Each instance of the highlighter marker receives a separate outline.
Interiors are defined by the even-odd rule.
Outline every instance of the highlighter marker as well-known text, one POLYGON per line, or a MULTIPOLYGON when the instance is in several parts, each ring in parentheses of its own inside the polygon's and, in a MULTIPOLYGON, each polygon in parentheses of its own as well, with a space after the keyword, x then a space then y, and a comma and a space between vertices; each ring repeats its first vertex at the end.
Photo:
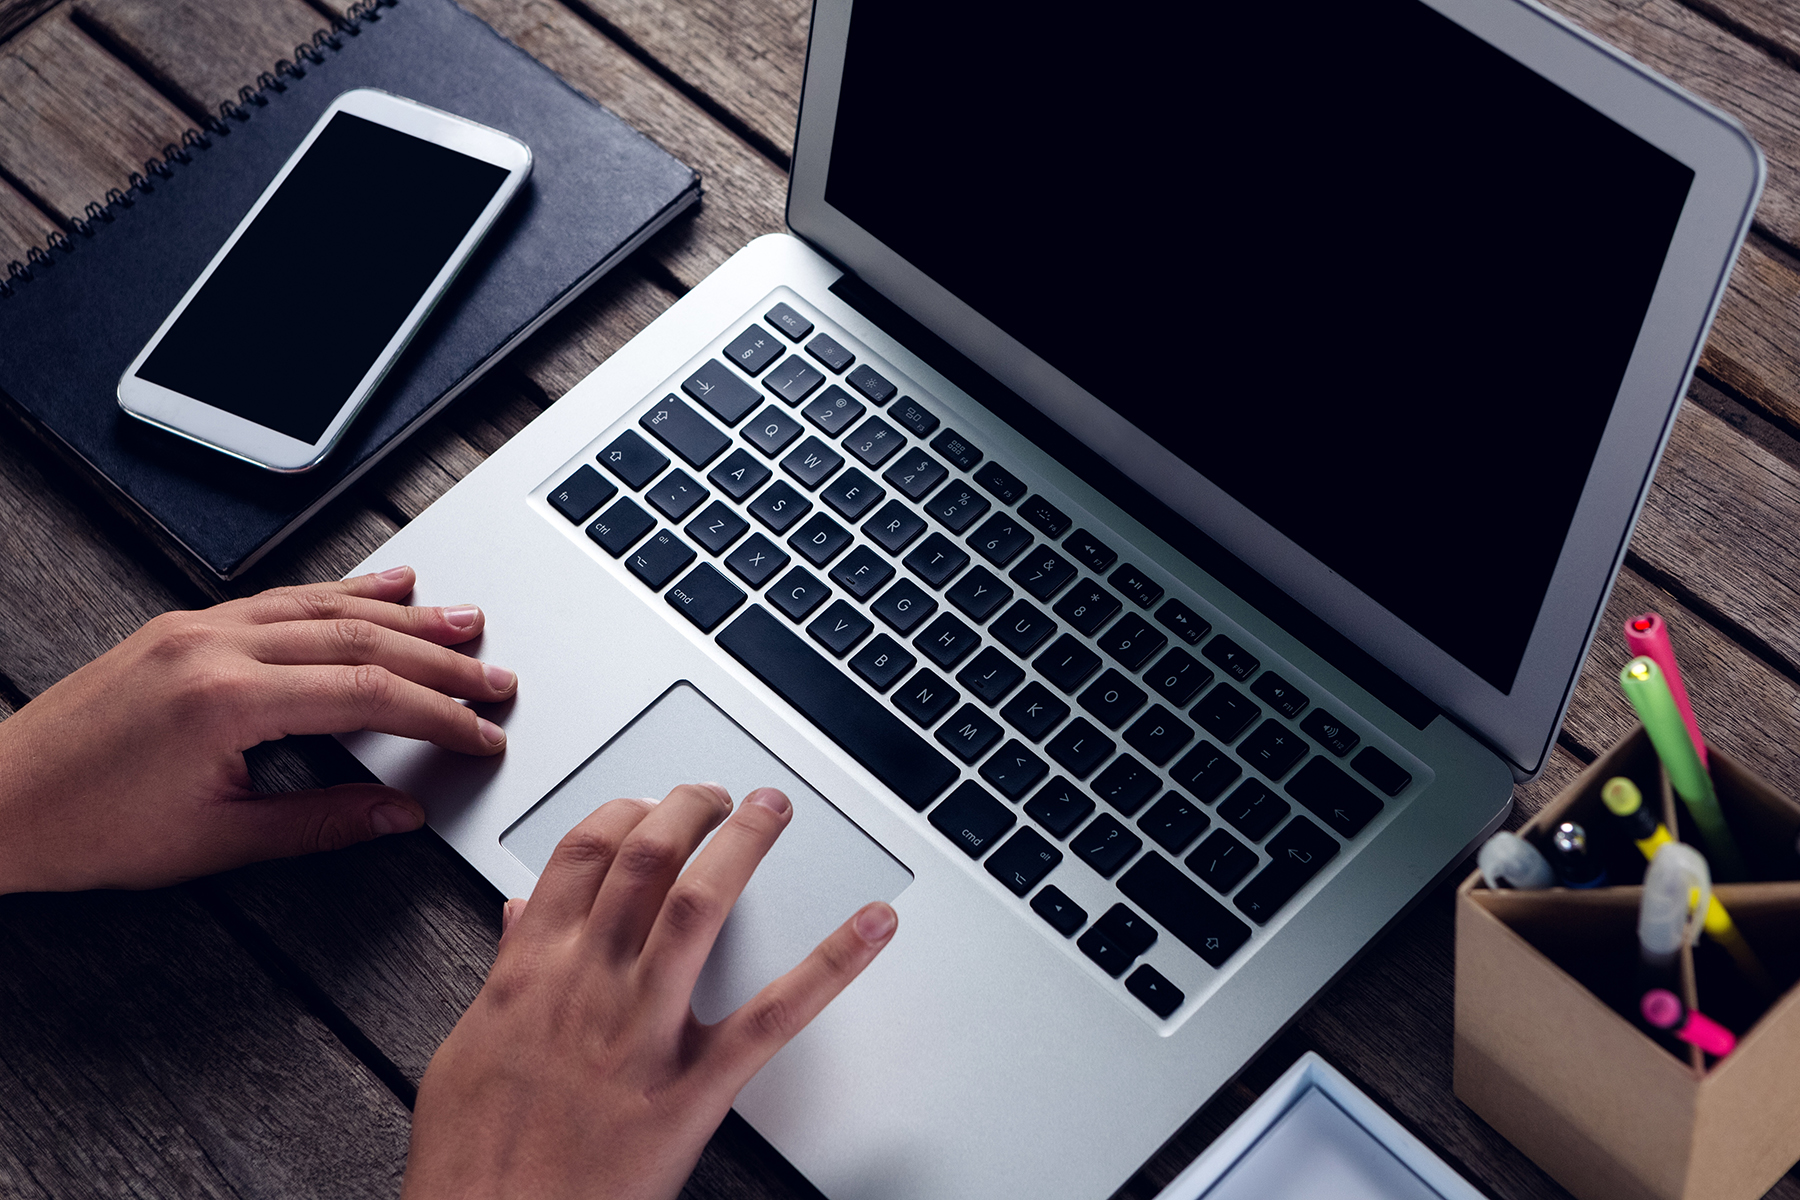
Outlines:
POLYGON ((1682 798, 1701 833, 1718 879, 1735 882, 1749 877, 1745 862, 1724 818, 1709 775, 1680 716, 1662 672, 1653 659, 1641 655, 1631 660, 1620 673, 1621 687, 1644 726, 1677 794, 1682 798))
POLYGON ((1679 666, 1676 660, 1665 622, 1656 612, 1648 612, 1625 622, 1624 632, 1631 655, 1651 657, 1660 667, 1703 766, 1710 767, 1708 751, 1694 714, 1679 666))
POLYGON ((1665 988, 1652 988, 1643 994, 1640 1004, 1640 1011, 1647 1023, 1656 1028, 1671 1032, 1680 1040, 1699 1047, 1705 1053, 1718 1057, 1729 1055, 1735 1047, 1735 1035, 1727 1028, 1695 1011, 1688 1010, 1675 993, 1665 988))

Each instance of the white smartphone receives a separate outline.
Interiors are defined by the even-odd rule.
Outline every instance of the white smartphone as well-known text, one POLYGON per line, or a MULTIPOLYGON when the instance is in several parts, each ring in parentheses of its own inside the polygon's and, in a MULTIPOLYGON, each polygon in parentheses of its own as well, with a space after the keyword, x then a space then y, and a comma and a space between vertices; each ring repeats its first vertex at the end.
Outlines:
POLYGON ((118 387, 118 403, 129 415, 274 472, 301 472, 320 464, 391 367, 531 171, 531 151, 522 141, 504 133, 377 89, 355 89, 337 97, 125 372, 118 387), (336 256, 328 269, 308 252, 323 232, 350 224, 364 226, 352 252, 336 256))

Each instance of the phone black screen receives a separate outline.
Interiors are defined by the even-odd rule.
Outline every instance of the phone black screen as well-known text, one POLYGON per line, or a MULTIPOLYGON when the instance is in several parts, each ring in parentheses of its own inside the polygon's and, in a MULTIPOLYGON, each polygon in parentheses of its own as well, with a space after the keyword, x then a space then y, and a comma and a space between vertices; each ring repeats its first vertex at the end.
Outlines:
POLYGON ((507 170, 342 111, 335 115, 136 373, 142 378, 307 443, 317 441, 503 183, 507 170), (322 234, 344 230, 350 243, 345 252, 317 253, 322 234))

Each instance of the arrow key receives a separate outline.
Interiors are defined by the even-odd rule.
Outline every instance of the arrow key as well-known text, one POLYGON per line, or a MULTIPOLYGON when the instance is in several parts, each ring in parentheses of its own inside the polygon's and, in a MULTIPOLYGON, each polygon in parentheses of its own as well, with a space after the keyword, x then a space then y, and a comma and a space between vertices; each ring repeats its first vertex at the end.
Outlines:
POLYGON ((1142 964, 1126 979, 1126 989, 1146 1005, 1158 1016, 1166 1019, 1180 1007, 1185 998, 1184 994, 1164 977, 1147 964, 1142 964))
POLYGON ((1335 839, 1303 816, 1298 816, 1267 844, 1272 861, 1237 896, 1234 902, 1237 908, 1259 924, 1263 924, 1325 865, 1341 849, 1335 839))
POLYGON ((1065 937, 1072 936, 1087 920, 1087 913, 1054 885, 1048 885, 1039 891, 1031 900, 1031 907, 1055 929, 1065 937))

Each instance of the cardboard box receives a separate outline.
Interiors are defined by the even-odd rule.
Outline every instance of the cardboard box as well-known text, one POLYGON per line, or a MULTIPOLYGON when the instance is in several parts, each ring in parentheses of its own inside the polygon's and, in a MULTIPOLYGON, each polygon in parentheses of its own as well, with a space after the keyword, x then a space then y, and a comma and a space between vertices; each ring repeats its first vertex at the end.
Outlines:
MULTIPOLYGON (((1613 854, 1607 859, 1614 886, 1585 890, 1493 891, 1474 873, 1458 888, 1454 1084, 1456 1095, 1581 1200, 1752 1200, 1763 1195, 1800 1156, 1800 917, 1800 808, 1712 748, 1711 765, 1722 807, 1760 882, 1718 885, 1717 894, 1776 982, 1774 994, 1754 994, 1724 956, 1706 943, 1681 957, 1682 987, 1691 1006, 1716 1017, 1719 1006, 1734 1007, 1744 1027, 1734 1053, 1707 1066, 1692 1047, 1684 1061, 1633 1023, 1637 914, 1643 863, 1613 854)), ((1570 819, 1601 832, 1614 820, 1599 802, 1599 787, 1615 774, 1632 776, 1685 842, 1700 842, 1671 796, 1641 727, 1600 758, 1520 832, 1528 836, 1570 819)))

